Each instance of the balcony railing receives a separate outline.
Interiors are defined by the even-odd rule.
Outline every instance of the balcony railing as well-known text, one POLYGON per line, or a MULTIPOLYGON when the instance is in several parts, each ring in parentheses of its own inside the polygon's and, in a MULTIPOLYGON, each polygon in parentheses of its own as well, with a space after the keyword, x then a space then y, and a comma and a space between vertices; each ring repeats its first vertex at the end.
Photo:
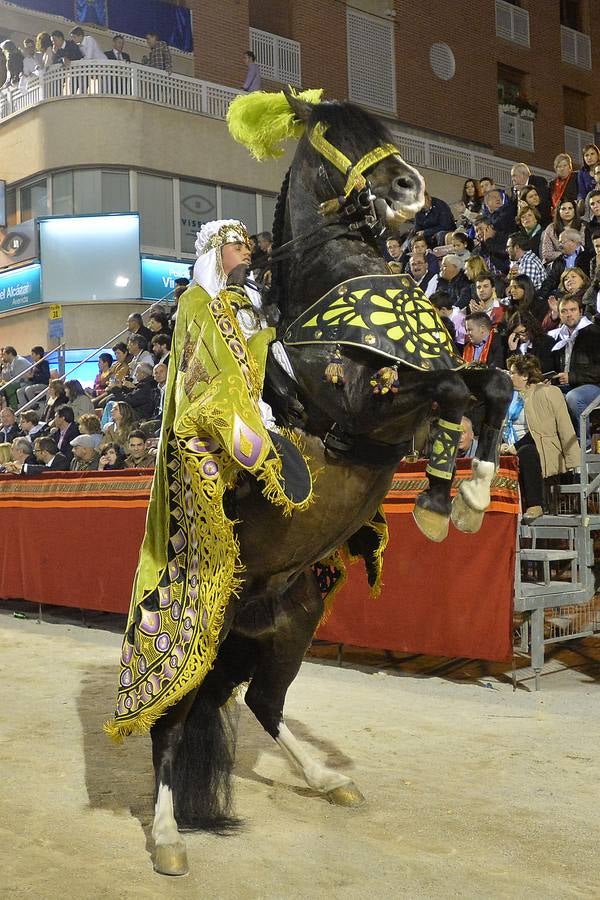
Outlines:
POLYGON ((286 84, 301 86, 301 45, 297 42, 262 30, 250 28, 250 43, 263 77, 286 84))
POLYGON ((231 100, 240 92, 236 89, 143 66, 116 61, 83 61, 74 63, 67 69, 60 65, 56 65, 29 79, 25 90, 11 90, 0 93, 0 121, 47 101, 86 96, 99 96, 132 99, 152 103, 187 112, 218 118, 224 118, 231 100))
POLYGON ((591 57, 591 41, 588 35, 565 26, 561 25, 561 57, 562 61, 578 67, 590 70, 592 68, 591 57))
POLYGON ((594 134, 586 131, 569 126, 565 126, 564 131, 564 148, 574 161, 576 167, 580 159, 582 159, 583 149, 586 145, 595 143, 594 134))
POLYGON ((496 26, 496 34, 497 36, 526 47, 530 47, 529 12, 503 0, 495 0, 496 26))
POLYGON ((534 134, 533 121, 527 118, 523 118, 519 113, 510 113, 499 107, 499 125, 500 143, 529 151, 534 151, 534 134))

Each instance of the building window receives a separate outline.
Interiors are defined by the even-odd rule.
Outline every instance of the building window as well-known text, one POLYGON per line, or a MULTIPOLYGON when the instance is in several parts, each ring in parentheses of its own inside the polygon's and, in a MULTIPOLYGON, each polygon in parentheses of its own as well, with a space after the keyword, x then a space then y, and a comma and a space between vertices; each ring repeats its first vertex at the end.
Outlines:
POLYGON ((218 218, 217 211, 217 193, 216 186, 199 182, 180 180, 179 187, 180 228, 181 242, 181 252, 185 254, 195 254, 195 244, 198 232, 204 223, 218 218))
POLYGON ((529 13, 515 4, 501 0, 495 0, 496 32, 497 36, 509 41, 528 47, 530 46, 529 13))
POLYGON ((52 213, 56 215, 72 215, 74 203, 73 171, 55 173, 52 177, 52 213))
POLYGON ((228 188, 222 188, 221 195, 222 219, 234 218, 239 219, 243 222, 247 229, 249 234, 255 234, 257 230, 256 194, 228 188))
POLYGON ((138 201, 141 224, 141 242, 143 246, 156 249, 172 250, 175 246, 174 237, 173 179, 169 178, 140 173, 138 177, 138 201))
POLYGON ((49 213, 48 202, 47 182, 45 178, 26 186, 20 188, 20 220, 23 222, 35 217, 45 216, 49 213))
POLYGON ((6 190, 6 223, 9 227, 17 224, 17 192, 15 188, 11 188, 6 190))
POLYGON ((396 113, 395 67, 394 63, 395 47, 393 24, 354 9, 347 8, 347 44, 349 100, 389 113, 396 113))
POLYGON ((121 171, 101 171, 101 212, 106 213, 126 212, 130 211, 130 197, 129 172, 125 170, 121 171))
POLYGON ((583 31, 582 10, 579 0, 560 0, 560 24, 577 31, 583 31))
POLYGON ((261 199, 262 201, 262 230, 270 231, 272 232, 277 201, 277 197, 267 196, 263 195, 261 199))

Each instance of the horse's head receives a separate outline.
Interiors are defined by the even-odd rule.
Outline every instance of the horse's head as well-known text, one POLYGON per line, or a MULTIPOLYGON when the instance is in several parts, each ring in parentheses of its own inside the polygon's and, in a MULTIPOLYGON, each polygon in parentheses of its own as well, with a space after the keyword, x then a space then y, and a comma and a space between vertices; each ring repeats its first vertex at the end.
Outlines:
POLYGON ((403 160, 390 132, 377 118, 354 104, 345 102, 330 102, 310 103, 288 92, 287 99, 297 119, 305 124, 305 131, 297 151, 295 163, 303 166, 303 187, 310 190, 319 204, 347 198, 353 189, 364 187, 367 181, 375 197, 378 216, 386 227, 392 227, 414 216, 424 203, 424 182, 419 172, 403 160))

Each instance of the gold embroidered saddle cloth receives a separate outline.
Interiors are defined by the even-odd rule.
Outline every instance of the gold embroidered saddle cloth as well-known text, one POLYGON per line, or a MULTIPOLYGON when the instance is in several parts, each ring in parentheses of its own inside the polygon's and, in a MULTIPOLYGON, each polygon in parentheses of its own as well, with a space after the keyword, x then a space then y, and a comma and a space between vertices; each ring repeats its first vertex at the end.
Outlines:
POLYGON ((284 343, 291 346, 324 343, 363 348, 393 361, 424 372, 464 368, 465 363, 455 352, 452 341, 436 309, 409 275, 388 274, 359 276, 340 283, 321 298, 292 323, 284 335, 284 343))

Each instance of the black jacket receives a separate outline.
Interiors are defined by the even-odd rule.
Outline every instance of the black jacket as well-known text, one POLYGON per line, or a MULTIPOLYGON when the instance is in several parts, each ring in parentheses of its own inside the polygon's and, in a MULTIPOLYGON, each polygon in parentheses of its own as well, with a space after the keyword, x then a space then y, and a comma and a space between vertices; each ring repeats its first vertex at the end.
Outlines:
POLYGON ((141 420, 149 419, 153 417, 157 404, 157 384, 153 378, 146 378, 138 383, 137 387, 127 394, 127 398, 126 402, 133 408, 136 419, 141 420))
POLYGON ((60 451, 66 458, 68 463, 67 468, 68 468, 73 457, 73 451, 69 442, 79 435, 79 430, 75 422, 72 423, 70 423, 62 439, 58 431, 54 436, 60 451))
POLYGON ((422 231, 425 235, 428 245, 432 247, 435 243, 434 239, 438 232, 443 232, 454 231, 456 223, 449 206, 446 202, 436 197, 431 197, 431 207, 422 209, 415 215, 415 222, 413 233, 422 231))
MULTIPOLYGON (((592 324, 578 332, 575 338, 571 355, 569 369, 569 387, 574 388, 586 384, 600 385, 600 326, 592 324)), ((554 363, 553 368, 558 372, 564 371, 565 348, 553 353, 554 363)))
POLYGON ((509 259, 506 247, 506 236, 502 233, 496 233, 494 236, 477 245, 479 253, 484 259, 488 267, 489 271, 505 274, 509 271, 509 259))
POLYGON ((83 54, 78 45, 73 40, 66 40, 64 46, 60 49, 54 52, 54 61, 57 62, 67 59, 74 61, 84 59, 83 54))
POLYGON ((11 426, 8 429, 0 428, 0 442, 5 443, 11 443, 15 438, 20 436, 21 432, 16 424, 11 426))
POLYGON ((50 471, 65 471, 69 470, 69 464, 63 453, 58 452, 52 460, 50 466, 42 465, 33 465, 27 464, 27 471, 22 473, 27 475, 34 474, 41 474, 50 471))
MULTIPOLYGON (((105 53, 107 59, 116 60, 115 52, 114 50, 110 50, 105 53)), ((123 57, 123 61, 128 62, 132 61, 129 54, 123 51, 122 50, 121 55, 123 57)))
POLYGON ((456 306, 461 309, 465 309, 472 298, 472 284, 462 270, 451 281, 441 278, 438 279, 437 290, 443 290, 449 292, 452 302, 452 306, 456 306))

